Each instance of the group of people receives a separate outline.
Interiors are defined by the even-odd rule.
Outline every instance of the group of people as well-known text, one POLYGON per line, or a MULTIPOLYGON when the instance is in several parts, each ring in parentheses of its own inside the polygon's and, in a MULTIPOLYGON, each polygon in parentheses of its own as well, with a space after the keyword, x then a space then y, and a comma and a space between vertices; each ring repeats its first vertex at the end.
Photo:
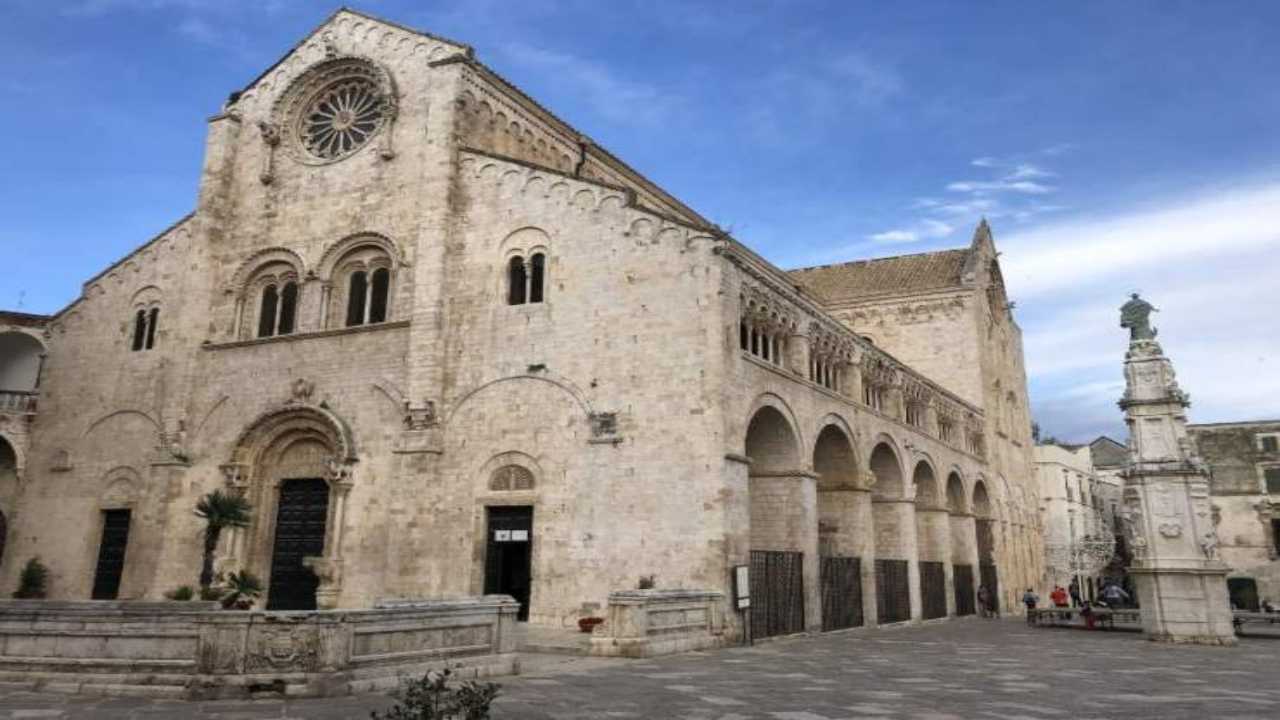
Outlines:
MULTIPOLYGON (((1067 588, 1056 584, 1048 596, 1054 608, 1080 608, 1080 613, 1088 628, 1093 628, 1095 619, 1093 615, 1094 602, 1083 598, 1077 581, 1073 579, 1067 588)), ((1108 608, 1124 608, 1131 600, 1130 594, 1114 582, 1109 582, 1101 590, 1096 604, 1108 608)), ((1027 618, 1029 625, 1034 623, 1032 610, 1037 609, 1040 599, 1032 588, 1027 588, 1021 600, 1028 610, 1027 618)))

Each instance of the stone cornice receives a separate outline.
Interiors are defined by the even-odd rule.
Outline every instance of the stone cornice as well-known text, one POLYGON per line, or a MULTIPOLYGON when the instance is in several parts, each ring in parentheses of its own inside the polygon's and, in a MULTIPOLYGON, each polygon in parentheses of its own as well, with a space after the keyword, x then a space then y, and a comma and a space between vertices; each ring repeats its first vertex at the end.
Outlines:
POLYGON ((206 343, 200 346, 205 350, 214 351, 271 344, 303 341, 312 339, 406 328, 411 324, 409 320, 387 322, 309 332, 305 332, 221 343, 206 343))

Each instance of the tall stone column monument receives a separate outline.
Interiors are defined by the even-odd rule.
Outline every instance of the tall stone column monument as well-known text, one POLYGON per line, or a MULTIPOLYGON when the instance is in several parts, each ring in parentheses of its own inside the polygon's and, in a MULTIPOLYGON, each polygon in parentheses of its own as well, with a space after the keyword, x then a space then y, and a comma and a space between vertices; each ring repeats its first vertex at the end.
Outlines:
POLYGON ((1171 361, 1165 356, 1148 319, 1154 307, 1135 294, 1121 309, 1121 326, 1130 329, 1130 345, 1125 357, 1126 391, 1118 406, 1125 412, 1129 433, 1129 462, 1125 471, 1124 510, 1126 532, 1134 559, 1128 573, 1134 578, 1145 632, 1150 640, 1227 645, 1236 644, 1226 582, 1227 567, 1218 558, 1206 466, 1194 454, 1186 429, 1187 395, 1178 387, 1171 361))

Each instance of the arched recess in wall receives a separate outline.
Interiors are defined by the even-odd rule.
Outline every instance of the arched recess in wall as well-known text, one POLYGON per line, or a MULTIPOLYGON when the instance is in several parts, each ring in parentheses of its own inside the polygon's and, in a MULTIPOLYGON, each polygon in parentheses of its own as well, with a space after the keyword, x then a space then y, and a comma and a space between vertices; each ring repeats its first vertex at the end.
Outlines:
POLYGON ((800 440, 789 412, 784 405, 771 399, 759 405, 749 419, 744 440, 744 453, 751 461, 751 473, 755 474, 794 471, 800 467, 800 440))
POLYGON ((913 470, 913 484, 915 491, 915 526, 923 619, 934 619, 946 616, 948 607, 946 573, 946 565, 950 560, 950 523, 932 461, 927 457, 917 461, 913 470))
POLYGON ((24 411, 26 398, 38 388, 43 360, 46 350, 42 342, 27 332, 0 332, 0 410, 24 411))
POLYGON ((903 499, 907 497, 900 454, 892 440, 885 436, 881 436, 873 447, 869 457, 869 469, 876 479, 873 489, 876 499, 903 499))
POLYGON ((547 232, 538 227, 526 226, 512 232, 500 241, 498 251, 501 271, 495 275, 499 281, 498 294, 509 305, 535 304, 545 302, 550 288, 551 238, 547 232))
POLYGON ((915 532, 914 505, 906 486, 899 452, 890 438, 882 435, 873 447, 869 460, 870 470, 877 479, 873 489, 873 515, 876 543, 876 582, 878 620, 881 624, 905 621, 910 618, 910 545, 915 532))

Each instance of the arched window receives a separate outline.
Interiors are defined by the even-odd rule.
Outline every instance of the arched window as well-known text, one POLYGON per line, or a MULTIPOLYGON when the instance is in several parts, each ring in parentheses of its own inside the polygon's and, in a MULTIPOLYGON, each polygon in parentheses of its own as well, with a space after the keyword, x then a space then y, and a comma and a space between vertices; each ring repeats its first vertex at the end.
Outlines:
POLYGON ((390 281, 390 271, 386 268, 378 268, 373 272, 370 293, 368 323, 380 323, 387 320, 388 296, 390 281))
POLYGON ((508 263, 508 305, 519 305, 526 303, 526 295, 527 279, 524 258, 520 256, 513 256, 508 263))
POLYGON ((358 271, 351 274, 349 282, 346 325, 348 327, 358 326, 364 324, 368 287, 368 277, 366 272, 358 271))
POLYGON ((531 262, 529 294, 529 303, 542 303, 544 295, 545 263, 545 255, 542 253, 536 253, 532 255, 531 262))
POLYGON ((154 347, 159 308, 154 306, 149 312, 147 318, 147 329, 146 334, 145 349, 151 349, 154 347))
POLYGON ((298 285, 294 282, 289 282, 284 285, 283 291, 281 292, 277 325, 277 334, 282 335, 292 334, 295 329, 298 292, 298 285))
POLYGON ((259 317, 258 337, 270 337, 275 334, 276 320, 279 298, 277 287, 273 284, 265 287, 262 293, 259 317))
POLYGON ((147 330, 146 311, 139 309, 136 313, 134 321, 134 327, 131 350, 135 351, 140 351, 144 349, 147 330))

